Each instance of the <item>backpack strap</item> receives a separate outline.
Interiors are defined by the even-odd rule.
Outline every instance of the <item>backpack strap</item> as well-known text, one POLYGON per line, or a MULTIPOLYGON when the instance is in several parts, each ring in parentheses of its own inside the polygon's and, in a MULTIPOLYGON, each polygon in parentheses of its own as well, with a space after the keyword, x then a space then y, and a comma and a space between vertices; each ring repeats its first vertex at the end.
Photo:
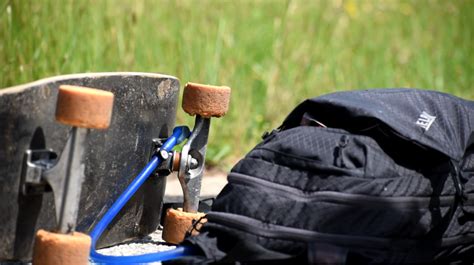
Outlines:
POLYGON ((460 201, 461 204, 467 200, 467 197, 464 191, 464 187, 463 183, 464 177, 462 170, 460 170, 460 167, 458 162, 452 159, 450 161, 451 170, 451 174, 450 174, 453 180, 454 185, 456 192, 456 199, 460 201))
POLYGON ((457 202, 458 201, 459 201, 459 205, 461 208, 463 214, 458 218, 458 220, 463 226, 466 222, 473 221, 474 221, 474 212, 467 210, 465 206, 464 208, 464 204, 468 199, 468 198, 465 192, 464 185, 464 183, 467 179, 458 163, 456 161, 452 160, 451 159, 451 163, 453 170, 453 181, 456 191, 457 202))
POLYGON ((434 227, 427 235, 427 239, 440 239, 447 229, 453 218, 459 206, 463 210, 463 204, 467 199, 464 190, 464 186, 462 181, 463 179, 463 174, 461 170, 457 161, 450 159, 449 163, 450 169, 450 174, 449 174, 452 179, 455 190, 455 198, 451 206, 446 214, 442 218, 438 226, 434 227))

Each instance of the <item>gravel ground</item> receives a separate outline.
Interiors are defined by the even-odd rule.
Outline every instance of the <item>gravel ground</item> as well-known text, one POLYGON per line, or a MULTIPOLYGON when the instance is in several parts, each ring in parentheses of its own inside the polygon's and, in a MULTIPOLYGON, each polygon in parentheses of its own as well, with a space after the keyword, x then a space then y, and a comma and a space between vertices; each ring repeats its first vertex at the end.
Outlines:
POLYGON ((138 255, 157 252, 170 250, 175 248, 175 246, 169 245, 162 240, 161 235, 162 230, 158 230, 144 238, 136 240, 114 246, 101 249, 96 252, 106 255, 121 256, 134 255, 138 255))
MULTIPOLYGON (((109 247, 98 250, 97 252, 101 254, 115 256, 125 256, 138 255, 158 252, 171 250, 177 247, 169 245, 162 240, 162 230, 156 230, 156 231, 144 238, 116 245, 116 246, 109 247)), ((161 264, 161 262, 147 263, 150 264, 161 264)))

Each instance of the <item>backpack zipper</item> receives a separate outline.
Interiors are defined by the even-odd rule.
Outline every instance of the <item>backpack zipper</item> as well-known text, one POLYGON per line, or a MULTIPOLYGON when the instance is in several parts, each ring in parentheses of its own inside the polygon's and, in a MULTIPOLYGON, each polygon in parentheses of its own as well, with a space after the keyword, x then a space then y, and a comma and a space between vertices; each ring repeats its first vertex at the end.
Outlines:
MULTIPOLYGON (((308 192, 295 188, 272 182, 262 179, 235 172, 231 172, 228 177, 229 184, 230 183, 245 185, 261 189, 264 187, 274 191, 278 192, 279 196, 283 196, 293 200, 302 201, 320 201, 355 205, 365 207, 381 208, 404 209, 402 210, 410 209, 429 208, 433 197, 385 197, 357 194, 351 194, 333 191, 316 191, 308 192)), ((448 207, 453 205, 455 198, 454 194, 447 196, 438 196, 434 198, 439 199, 439 207, 448 207)), ((471 198, 466 201, 466 205, 474 205, 474 194, 466 195, 471 198)))
POLYGON ((359 247, 363 246, 375 249, 409 250, 415 245, 420 243, 421 240, 407 239, 395 239, 358 236, 354 236, 322 233, 310 230, 277 225, 267 223, 245 216, 229 213, 211 211, 205 216, 208 220, 207 227, 212 227, 213 223, 236 229, 251 234, 272 239, 296 241, 308 243, 318 241, 345 247, 359 247))

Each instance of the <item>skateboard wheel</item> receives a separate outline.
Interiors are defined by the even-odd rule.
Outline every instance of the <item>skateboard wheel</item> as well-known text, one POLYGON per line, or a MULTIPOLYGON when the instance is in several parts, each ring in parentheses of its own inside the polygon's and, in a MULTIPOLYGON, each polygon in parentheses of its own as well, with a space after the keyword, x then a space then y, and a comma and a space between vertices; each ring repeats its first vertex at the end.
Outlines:
MULTIPOLYGON (((167 243, 177 244, 181 243, 184 239, 187 232, 192 226, 194 221, 201 219, 206 214, 198 212, 196 213, 183 212, 182 208, 174 209, 171 208, 167 210, 164 223, 164 227, 162 237, 167 243)), ((193 230, 191 235, 197 235, 199 231, 193 230)))
POLYGON ((183 97, 183 102, 182 106, 185 112, 191 115, 199 115, 203 117, 220 117, 225 115, 228 109, 230 100, 231 88, 224 86, 217 86, 205 85, 193 83, 188 82, 184 88, 183 97))
POLYGON ((72 234, 62 234, 50 232, 44 230, 40 230, 36 233, 32 265, 61 265, 65 264, 76 265, 84 265, 89 264, 88 258, 89 258, 91 243, 91 239, 88 235, 74 231, 72 234))
POLYGON ((113 93, 106 91, 97 89, 66 85, 61 85, 59 89, 56 110, 56 120, 64 124, 76 127, 99 129, 105 129, 109 127, 111 119, 113 106, 113 101, 114 97, 113 93))

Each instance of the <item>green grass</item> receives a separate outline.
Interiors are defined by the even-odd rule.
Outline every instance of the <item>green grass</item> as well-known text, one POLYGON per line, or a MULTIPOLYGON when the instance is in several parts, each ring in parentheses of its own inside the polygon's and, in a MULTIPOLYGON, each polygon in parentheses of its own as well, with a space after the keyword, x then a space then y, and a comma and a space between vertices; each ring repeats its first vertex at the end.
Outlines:
MULTIPOLYGON (((115 71, 136 71, 157 72, 177 76, 183 84, 188 81, 232 86, 233 92, 230 111, 226 117, 213 121, 208 152, 210 163, 228 166, 258 142, 262 133, 279 125, 289 111, 303 99, 334 91, 378 87, 413 87, 428 88, 451 93, 474 100, 474 1, 375 1, 305 1, 127 1, 123 0, 107 1, 0 1, 0 88, 55 75, 82 72, 115 71)), ((180 110, 178 117, 178 123, 193 124, 180 110)))

